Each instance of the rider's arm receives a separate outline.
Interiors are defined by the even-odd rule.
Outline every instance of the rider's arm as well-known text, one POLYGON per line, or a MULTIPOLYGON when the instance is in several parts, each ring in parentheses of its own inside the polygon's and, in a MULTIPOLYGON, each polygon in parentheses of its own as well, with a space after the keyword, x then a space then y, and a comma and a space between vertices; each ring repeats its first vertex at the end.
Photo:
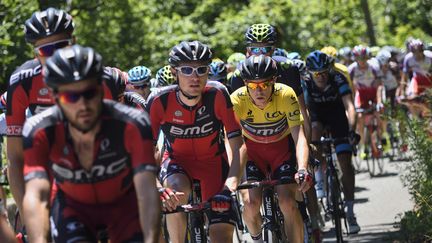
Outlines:
POLYGON ((133 178, 137 196, 141 227, 143 231, 145 238, 145 242, 156 242, 159 235, 160 223, 160 203, 159 194, 156 189, 156 178, 154 172, 144 171, 135 174, 133 178))
POLYGON ((303 169, 307 170, 308 166, 308 157, 309 153, 308 144, 304 133, 303 126, 301 125, 299 126, 291 127, 291 133, 294 141, 296 145, 296 155, 298 167, 298 170, 303 169))
POLYGON ((235 191, 240 181, 246 162, 246 147, 243 140, 241 136, 241 129, 239 124, 236 119, 234 112, 233 105, 231 101, 230 97, 226 88, 222 88, 218 90, 222 91, 217 93, 215 100, 215 113, 217 118, 221 120, 224 126, 226 134, 225 137, 228 142, 227 156, 229 161, 230 168, 227 179, 224 185, 231 191, 235 191))
POLYGON ((354 106, 352 97, 351 93, 342 96, 342 99, 348 119, 349 129, 351 131, 355 131, 356 125, 356 112, 354 106))
POLYGON ((141 228, 145 238, 145 242, 155 242, 159 235, 160 225, 160 218, 161 208, 159 194, 156 187, 156 174, 159 168, 156 164, 154 156, 154 146, 150 123, 146 112, 140 114, 147 117, 140 120, 145 122, 133 125, 132 124, 128 124, 125 131, 125 147, 131 158, 131 163, 134 174, 133 180, 136 192, 141 228))
POLYGON ((10 187, 12 194, 17 205, 20 211, 22 211, 22 202, 24 195, 24 190, 23 171, 22 171, 24 160, 23 156, 22 137, 7 137, 7 146, 6 146, 8 162, 8 168, 10 187))
POLYGON ((13 231, 10 226, 7 219, 7 214, 6 209, 2 200, 0 200, 0 242, 10 243, 14 243, 17 242, 14 235, 13 231))
POLYGON ((307 109, 304 97, 304 94, 300 94, 302 95, 298 96, 298 100, 300 108, 304 121, 304 130, 307 141, 310 143, 312 134, 311 122, 308 109, 307 109))
POLYGON ((241 136, 237 136, 226 140, 228 140, 229 149, 226 151, 231 154, 228 155, 229 160, 230 168, 228 176, 226 180, 225 185, 231 191, 235 191, 242 177, 242 173, 245 167, 247 156, 246 151, 246 147, 241 136))
POLYGON ((30 242, 40 243, 48 241, 49 227, 49 204, 50 188, 50 184, 47 178, 35 178, 26 182, 26 192, 24 196, 23 206, 25 215, 24 220, 26 227, 28 238, 30 242))

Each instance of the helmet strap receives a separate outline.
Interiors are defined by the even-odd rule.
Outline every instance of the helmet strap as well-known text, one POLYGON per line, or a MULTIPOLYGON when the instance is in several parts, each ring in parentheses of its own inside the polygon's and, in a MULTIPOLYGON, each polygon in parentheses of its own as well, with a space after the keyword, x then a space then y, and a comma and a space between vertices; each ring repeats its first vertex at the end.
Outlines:
POLYGON ((179 90, 182 94, 184 96, 189 100, 193 100, 199 97, 200 96, 194 96, 190 95, 185 92, 179 87, 179 90))

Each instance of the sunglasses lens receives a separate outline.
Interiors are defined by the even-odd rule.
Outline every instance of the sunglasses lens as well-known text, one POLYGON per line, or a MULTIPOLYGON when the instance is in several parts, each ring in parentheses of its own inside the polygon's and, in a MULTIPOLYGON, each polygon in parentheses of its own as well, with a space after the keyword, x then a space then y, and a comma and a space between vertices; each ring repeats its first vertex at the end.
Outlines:
POLYGON ((61 103, 75 103, 82 97, 87 100, 93 99, 97 94, 98 93, 98 89, 94 88, 80 93, 68 92, 59 93, 59 99, 61 103))
POLYGON ((249 51, 253 54, 265 54, 269 53, 272 49, 272 46, 267 46, 263 47, 249 47, 249 51))
POLYGON ((65 47, 69 45, 70 43, 69 39, 64 41, 61 41, 56 43, 50 44, 36 48, 36 50, 39 56, 48 57, 48 56, 52 56, 57 49, 60 49, 65 47))
POLYGON ((72 93, 62 93, 60 94, 59 95, 59 99, 61 103, 75 103, 79 100, 81 96, 80 94, 72 93))
POLYGON ((208 70, 208 66, 201 66, 196 69, 198 75, 202 75, 206 74, 208 70))
POLYGON ((192 75, 193 71, 193 69, 194 68, 190 67, 184 66, 186 67, 181 67, 180 70, 183 74, 188 75, 192 75))

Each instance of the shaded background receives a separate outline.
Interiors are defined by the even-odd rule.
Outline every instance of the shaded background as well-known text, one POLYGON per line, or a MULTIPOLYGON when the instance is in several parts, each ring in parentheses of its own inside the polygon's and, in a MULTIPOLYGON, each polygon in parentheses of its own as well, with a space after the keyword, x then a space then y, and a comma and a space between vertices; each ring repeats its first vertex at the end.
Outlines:
POLYGON ((283 0, 165 0, 111 0, 107 1, 97 0, 68 0, 64 1, 44 0, 0 0, 0 89, 4 90, 11 73, 26 60, 33 57, 31 46, 25 43, 23 35, 23 24, 31 15, 33 11, 45 9, 50 6, 64 9, 73 16, 76 26, 75 34, 79 44, 93 47, 102 54, 106 65, 116 66, 125 70, 137 65, 145 65, 152 69, 154 74, 160 67, 167 64, 167 56, 170 48, 182 40, 197 39, 212 46, 216 56, 224 60, 235 51, 244 51, 243 35, 247 27, 254 23, 269 23, 276 26, 280 34, 279 46, 291 51, 297 51, 304 54, 327 45, 332 45, 338 48, 360 44, 366 44, 371 46, 393 45, 403 48, 406 37, 413 36, 428 42, 432 41, 432 0, 413 1, 399 0, 283 0))

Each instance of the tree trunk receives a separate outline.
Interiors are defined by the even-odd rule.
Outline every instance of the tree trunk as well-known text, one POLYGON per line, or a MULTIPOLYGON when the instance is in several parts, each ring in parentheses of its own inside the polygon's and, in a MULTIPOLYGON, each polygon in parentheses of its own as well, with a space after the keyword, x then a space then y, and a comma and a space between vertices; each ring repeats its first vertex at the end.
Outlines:
POLYGON ((364 14, 365 21, 367 28, 367 34, 369 38, 370 46, 376 46, 376 40, 373 25, 370 13, 368 2, 368 0, 361 0, 361 2, 360 2, 362 10, 364 14))

